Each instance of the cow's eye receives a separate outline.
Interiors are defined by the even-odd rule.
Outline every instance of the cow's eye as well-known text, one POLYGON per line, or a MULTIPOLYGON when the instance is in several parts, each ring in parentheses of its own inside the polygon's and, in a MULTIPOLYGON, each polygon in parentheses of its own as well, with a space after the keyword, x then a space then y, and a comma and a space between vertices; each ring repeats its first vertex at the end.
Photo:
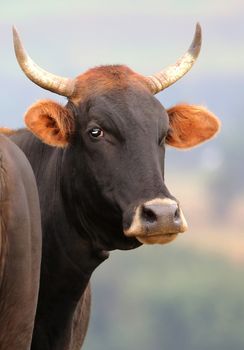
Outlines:
POLYGON ((89 130, 90 137, 91 136, 93 138, 99 138, 103 137, 104 133, 103 130, 97 127, 95 127, 89 130))

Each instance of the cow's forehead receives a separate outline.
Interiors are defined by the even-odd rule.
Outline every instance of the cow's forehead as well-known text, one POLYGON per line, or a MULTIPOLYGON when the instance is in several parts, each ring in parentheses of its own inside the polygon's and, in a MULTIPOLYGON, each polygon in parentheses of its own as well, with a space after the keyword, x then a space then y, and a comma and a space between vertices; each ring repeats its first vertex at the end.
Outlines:
POLYGON ((137 90, 130 87, 124 91, 119 91, 115 89, 102 94, 97 94, 81 105, 80 121, 83 126, 92 125, 98 125, 104 129, 112 131, 119 130, 119 133, 128 137, 136 133, 139 135, 146 134, 149 136, 150 134, 154 135, 159 132, 160 134, 167 131, 169 122, 167 112, 157 99, 151 94, 146 91, 137 90))
POLYGON ((106 66, 102 66, 93 68, 82 74, 78 76, 75 80, 75 87, 74 92, 70 98, 73 103, 77 104, 84 101, 91 97, 103 94, 107 92, 115 90, 119 90, 124 91, 129 87, 133 87, 136 89, 141 89, 150 93, 150 89, 147 81, 145 77, 140 75, 136 73, 126 66, 122 65, 110 65, 106 66))

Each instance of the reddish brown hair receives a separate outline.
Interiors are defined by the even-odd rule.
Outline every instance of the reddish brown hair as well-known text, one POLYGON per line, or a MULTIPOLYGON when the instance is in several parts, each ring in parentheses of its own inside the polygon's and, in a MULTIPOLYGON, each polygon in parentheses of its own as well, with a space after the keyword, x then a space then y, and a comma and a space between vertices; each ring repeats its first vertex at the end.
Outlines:
POLYGON ((170 130, 168 135, 166 141, 169 145, 179 148, 189 148, 197 145, 211 138, 219 131, 220 127, 220 122, 215 115, 210 112, 205 108, 201 106, 189 105, 185 104, 181 104, 173 107, 168 110, 169 119, 170 125, 170 130))
POLYGON ((74 120, 72 115, 66 108, 55 102, 50 100, 42 100, 37 102, 28 109, 25 115, 25 122, 28 128, 39 138, 46 143, 52 146, 65 147, 68 143, 70 137, 74 131, 74 120))

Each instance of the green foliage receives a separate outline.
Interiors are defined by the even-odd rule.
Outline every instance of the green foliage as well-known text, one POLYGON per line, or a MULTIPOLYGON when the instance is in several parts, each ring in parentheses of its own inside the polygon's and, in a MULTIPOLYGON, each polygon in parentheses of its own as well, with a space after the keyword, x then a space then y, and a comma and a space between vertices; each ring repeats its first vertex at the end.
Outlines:
POLYGON ((93 308, 88 337, 83 350, 89 349, 124 350, 128 349, 183 350, 243 350, 244 346, 243 330, 244 326, 244 299, 243 266, 235 266, 213 256, 193 252, 176 244, 162 247, 145 247, 133 252, 116 252, 95 274, 93 285, 93 308))

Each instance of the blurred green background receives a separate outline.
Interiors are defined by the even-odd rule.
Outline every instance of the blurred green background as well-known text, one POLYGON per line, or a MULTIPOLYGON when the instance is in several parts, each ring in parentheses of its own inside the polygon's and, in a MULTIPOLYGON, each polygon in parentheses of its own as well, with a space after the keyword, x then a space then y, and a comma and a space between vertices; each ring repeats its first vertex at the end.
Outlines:
POLYGON ((189 232, 180 236, 175 242, 165 246, 146 246, 130 252, 113 252, 110 258, 93 275, 93 302, 91 322, 83 350, 109 350, 244 350, 244 204, 244 111, 244 4, 243 0, 222 1, 164 0, 118 1, 114 0, 24 1, 9 0, 1 4, 0 38, 1 64, 1 106, 0 125, 15 128, 23 126, 23 115, 27 107, 38 99, 48 97, 65 103, 65 99, 42 90, 27 80, 17 65, 12 48, 11 25, 16 24, 27 49, 35 61, 48 70, 61 75, 73 77, 90 67, 101 64, 122 63, 143 74, 150 74, 175 61, 188 47, 192 39, 196 22, 200 21, 203 31, 203 47, 198 61, 190 73, 174 85, 157 96, 166 108, 178 102, 186 102, 205 105, 222 119, 222 129, 217 138, 191 151, 183 152, 168 149, 166 156, 166 183, 173 194, 180 200, 189 224, 189 232))

